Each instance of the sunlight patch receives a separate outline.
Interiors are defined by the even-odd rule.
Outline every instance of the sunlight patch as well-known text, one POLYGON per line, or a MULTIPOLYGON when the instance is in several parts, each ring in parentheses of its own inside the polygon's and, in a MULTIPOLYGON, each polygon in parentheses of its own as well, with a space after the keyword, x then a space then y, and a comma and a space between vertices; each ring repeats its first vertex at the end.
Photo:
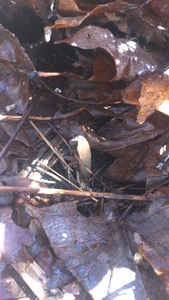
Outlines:
POLYGON ((135 300, 134 292, 135 286, 135 281, 136 273, 132 271, 128 268, 120 268, 114 267, 113 271, 109 270, 108 269, 107 273, 96 287, 90 291, 94 299, 100 300, 107 296, 112 294, 112 299, 121 299, 128 300, 126 299, 135 300))

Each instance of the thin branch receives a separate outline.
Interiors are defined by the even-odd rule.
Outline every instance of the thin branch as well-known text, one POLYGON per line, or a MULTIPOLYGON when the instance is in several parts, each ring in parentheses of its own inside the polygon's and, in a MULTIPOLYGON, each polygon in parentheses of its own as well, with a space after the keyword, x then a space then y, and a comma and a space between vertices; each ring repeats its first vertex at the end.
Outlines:
POLYGON ((150 201, 148 197, 143 195, 122 195, 114 193, 86 191, 72 190, 57 189, 49 188, 42 188, 30 187, 10 186, 0 186, 0 192, 19 192, 17 193, 24 192, 33 193, 49 195, 68 195, 72 196, 89 197, 89 198, 93 197, 98 198, 102 198, 116 200, 135 201, 143 202, 146 201, 150 201))
MULTIPOLYGON (((62 179, 78 190, 80 191, 84 191, 72 182, 57 172, 53 169, 45 165, 39 161, 39 162, 43 167, 48 169, 54 173, 56 174, 56 176, 62 179)), ((93 196, 92 199, 93 200, 96 202, 97 202, 97 198, 96 200, 93 196)), ((48 175, 54 178, 52 173, 51 173, 48 175)))
MULTIPOLYGON (((87 108, 83 107, 68 113, 62 114, 64 115, 54 116, 45 117, 33 116, 28 116, 27 120, 38 121, 53 121, 57 120, 66 119, 70 117, 74 116, 82 112, 87 108)), ((0 115, 0 121, 18 121, 22 119, 23 117, 24 116, 10 115, 0 115)))

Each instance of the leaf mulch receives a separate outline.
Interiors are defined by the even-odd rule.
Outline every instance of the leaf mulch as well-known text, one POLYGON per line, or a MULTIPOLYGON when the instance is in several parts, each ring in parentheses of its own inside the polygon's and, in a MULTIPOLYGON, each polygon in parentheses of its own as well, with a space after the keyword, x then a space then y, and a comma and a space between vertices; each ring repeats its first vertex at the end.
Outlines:
POLYGON ((169 125, 169 0, 88 1, 84 0, 2 0, 0 6, 0 203, 0 299, 7 300, 11 299, 102 300, 116 299, 155 300, 169 298, 169 125))

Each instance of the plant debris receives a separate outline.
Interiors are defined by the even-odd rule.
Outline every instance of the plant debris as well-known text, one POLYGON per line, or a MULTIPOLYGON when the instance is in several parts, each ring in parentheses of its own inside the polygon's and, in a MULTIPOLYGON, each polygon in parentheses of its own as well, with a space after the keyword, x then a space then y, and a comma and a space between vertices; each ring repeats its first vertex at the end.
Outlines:
POLYGON ((67 300, 106 300, 119 298, 135 300, 144 299, 168 299, 169 291, 169 228, 168 211, 169 157, 169 90, 168 86, 169 80, 169 4, 167 0, 128 0, 122 1, 40 0, 2 0, 0 7, 0 136, 0 299, 12 299, 67 300))

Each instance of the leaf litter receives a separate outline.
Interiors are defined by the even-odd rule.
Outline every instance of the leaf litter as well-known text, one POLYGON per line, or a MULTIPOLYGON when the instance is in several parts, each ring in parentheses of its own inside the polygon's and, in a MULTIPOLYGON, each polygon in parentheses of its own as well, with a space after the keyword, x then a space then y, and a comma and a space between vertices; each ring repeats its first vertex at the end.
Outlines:
POLYGON ((0 14, 2 21, 0 28, 0 78, 0 174, 0 224, 1 282, 0 297, 4 299, 24 297, 31 299, 120 299, 168 299, 169 288, 168 193, 168 115, 168 49, 169 43, 168 20, 168 2, 164 0, 160 2, 155 0, 147 1, 89 1, 78 0, 40 1, 12 1, 8 0, 0 5, 0 14), (37 37, 35 42, 31 25, 32 15, 37 24, 37 37), (30 41, 25 44, 25 37, 29 33, 30 41), (93 160, 89 165, 90 154, 93 160), (22 33, 17 29, 22 27, 22 33))

